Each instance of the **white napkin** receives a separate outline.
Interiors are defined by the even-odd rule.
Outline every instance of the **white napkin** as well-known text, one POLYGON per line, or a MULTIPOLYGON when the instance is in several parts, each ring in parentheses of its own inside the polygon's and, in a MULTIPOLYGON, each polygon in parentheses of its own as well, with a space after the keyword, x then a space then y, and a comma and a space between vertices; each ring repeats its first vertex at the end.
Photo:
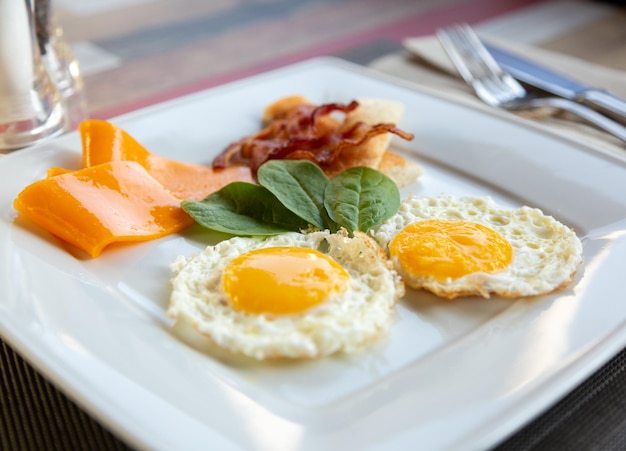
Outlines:
MULTIPOLYGON (((408 38, 403 42, 407 52, 388 55, 372 62, 369 67, 418 84, 422 90, 432 91, 461 103, 465 103, 475 108, 489 110, 503 115, 514 114, 486 105, 476 97, 471 87, 467 86, 458 74, 435 36, 429 36, 418 38, 408 38)), ((512 44, 489 39, 490 42, 559 71, 568 74, 589 85, 603 88, 619 96, 626 98, 626 73, 608 68, 588 63, 579 59, 543 49, 512 44)), ((616 138, 602 131, 578 121, 570 116, 560 114, 555 116, 552 111, 540 110, 520 113, 518 115, 528 118, 557 133, 584 141, 587 144, 626 158, 626 145, 616 138)))

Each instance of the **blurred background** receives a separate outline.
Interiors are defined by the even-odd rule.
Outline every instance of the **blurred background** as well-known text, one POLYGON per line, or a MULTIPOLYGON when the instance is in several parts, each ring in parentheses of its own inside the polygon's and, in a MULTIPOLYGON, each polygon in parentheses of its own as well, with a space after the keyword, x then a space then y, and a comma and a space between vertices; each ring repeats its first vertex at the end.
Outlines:
POLYGON ((622 52, 626 36, 626 12, 619 2, 572 0, 351 0, 210 0, 53 0, 56 17, 82 67, 89 113, 94 117, 107 118, 141 107, 311 57, 322 55, 334 55, 365 65, 388 53, 402 51, 402 41, 405 37, 431 35, 436 28, 460 21, 470 22, 479 31, 500 38, 543 47, 579 57, 601 65, 626 70, 626 56, 622 52))

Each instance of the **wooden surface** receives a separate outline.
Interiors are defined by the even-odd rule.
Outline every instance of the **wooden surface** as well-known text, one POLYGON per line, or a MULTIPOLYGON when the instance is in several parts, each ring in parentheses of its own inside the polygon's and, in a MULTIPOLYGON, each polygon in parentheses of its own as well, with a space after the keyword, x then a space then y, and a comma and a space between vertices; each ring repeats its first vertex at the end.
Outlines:
POLYGON ((619 70, 626 71, 626 10, 622 8, 607 16, 571 30, 563 35, 547 41, 539 46, 580 58, 589 62, 619 70))

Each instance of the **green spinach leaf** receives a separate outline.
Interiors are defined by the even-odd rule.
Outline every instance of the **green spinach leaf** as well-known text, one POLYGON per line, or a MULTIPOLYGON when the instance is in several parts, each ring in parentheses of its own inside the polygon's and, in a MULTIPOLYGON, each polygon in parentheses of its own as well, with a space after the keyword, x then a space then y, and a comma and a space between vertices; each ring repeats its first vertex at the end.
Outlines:
POLYGON ((325 191, 325 206, 331 218, 340 226, 344 227, 351 233, 357 230, 365 232, 379 225, 398 211, 400 203, 400 194, 396 184, 389 177, 374 169, 366 167, 356 167, 342 172, 329 182, 325 191))
POLYGON ((259 169, 257 175, 259 183, 269 190, 286 208, 312 225, 321 229, 328 228, 336 232, 337 227, 335 222, 331 220, 324 206, 324 193, 329 180, 320 167, 310 161, 304 160, 270 160, 262 165, 259 169))
POLYGON ((260 185, 244 182, 232 182, 216 192, 211 194, 201 201, 186 200, 182 202, 182 208, 201 225, 209 229, 242 236, 265 235, 275 235, 291 231, 298 231, 307 227, 307 223, 289 210, 268 190, 260 185))

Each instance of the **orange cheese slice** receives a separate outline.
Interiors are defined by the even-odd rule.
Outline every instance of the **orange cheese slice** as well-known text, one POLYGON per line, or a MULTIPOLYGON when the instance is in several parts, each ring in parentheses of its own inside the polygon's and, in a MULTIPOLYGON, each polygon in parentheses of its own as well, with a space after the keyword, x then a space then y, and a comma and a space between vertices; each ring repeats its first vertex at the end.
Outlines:
POLYGON ((47 177, 52 177, 57 175, 64 174, 69 172, 73 172, 73 170, 59 167, 52 167, 48 169, 47 173, 47 177))
POLYGON ((143 241, 161 237, 179 231, 193 223, 193 219, 180 208, 180 199, 176 197, 152 176, 139 163, 130 161, 113 161, 43 179, 28 186, 18 195, 14 202, 15 209, 43 228, 62 239, 82 249, 92 257, 97 257, 106 246, 114 242, 129 241, 143 241))
POLYGON ((125 131, 119 127, 107 121, 93 119, 82 122, 79 126, 83 149, 83 161, 84 167, 88 167, 111 161, 135 161, 142 165, 149 173, 175 196, 181 199, 201 200, 211 193, 218 190, 232 181, 242 181, 253 182, 253 177, 250 168, 246 166, 234 166, 222 169, 215 169, 209 166, 188 163, 167 159, 150 152, 125 131))

